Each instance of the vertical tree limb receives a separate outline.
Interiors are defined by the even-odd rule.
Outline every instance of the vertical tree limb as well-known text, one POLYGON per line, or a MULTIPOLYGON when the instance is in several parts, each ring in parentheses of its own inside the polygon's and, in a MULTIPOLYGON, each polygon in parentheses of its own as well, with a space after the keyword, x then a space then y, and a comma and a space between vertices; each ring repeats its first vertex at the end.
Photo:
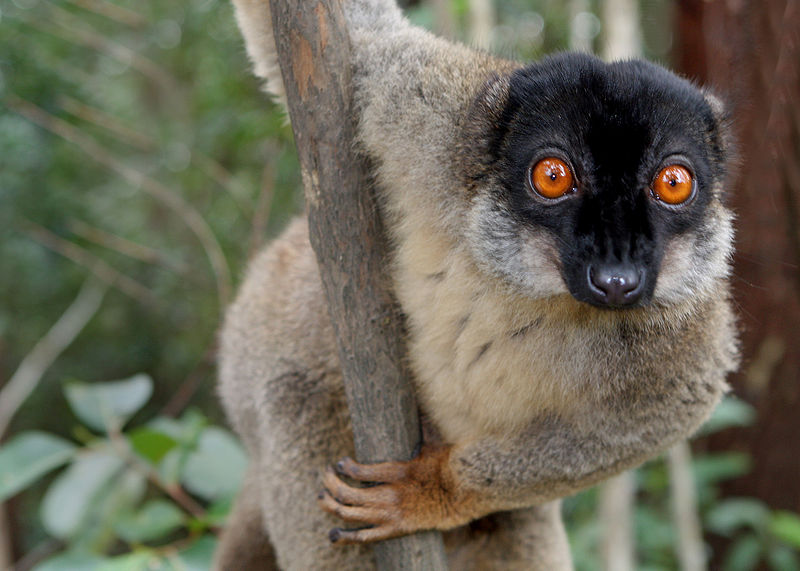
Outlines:
MULTIPOLYGON (((421 437, 415 399, 406 368, 402 318, 388 286, 387 265, 387 245, 373 195, 369 192, 368 165, 354 151, 355 125, 352 102, 350 43, 341 6, 337 0, 270 0, 272 21, 294 135, 302 168, 310 226, 310 238, 317 257, 336 335, 353 425, 357 458, 365 462, 410 459, 421 437)), ((379 543, 375 554, 380 569, 446 569, 442 541, 436 533, 429 532, 379 543)))
POLYGON ((607 61, 613 61, 633 58, 642 56, 639 4, 636 0, 607 0, 602 5, 602 19, 604 26, 604 43, 601 56, 607 61))
MULTIPOLYGON (((713 87, 728 103, 735 130, 739 159, 725 189, 732 207, 737 214, 736 254, 733 275, 734 296, 739 310, 743 362, 759 365, 743 369, 730 379, 735 392, 757 406, 758 420, 753 426, 722 431, 709 437, 709 449, 747 452, 753 460, 750 474, 727 482, 722 487, 725 496, 756 496, 774 509, 800 510, 800 447, 796 436, 800 431, 800 342, 800 201, 800 0, 681 0, 677 4, 681 71, 713 87)), ((708 537, 715 549, 711 567, 721 565, 722 538, 708 537)))
POLYGON ((469 8, 469 20, 470 40, 472 45, 480 49, 487 50, 491 49, 492 37, 492 31, 496 24, 496 16, 492 0, 469 0, 468 4, 469 8))
POLYGON ((691 466, 691 449, 688 442, 681 442, 673 447, 667 454, 667 461, 670 478, 670 490, 673 518, 678 534, 677 554, 682 571, 703 571, 707 569, 704 543, 697 503, 697 494, 691 466))
POLYGON ((636 568, 635 555, 635 542, 633 526, 633 514, 636 482, 633 471, 626 471, 603 483, 600 488, 599 505, 599 518, 604 524, 601 540, 601 551, 603 567, 606 571, 632 571, 636 568))
POLYGON ((448 0, 431 0, 430 4, 432 5, 434 16, 434 32, 438 35, 447 39, 454 39, 456 34, 456 23, 451 8, 451 2, 448 0))

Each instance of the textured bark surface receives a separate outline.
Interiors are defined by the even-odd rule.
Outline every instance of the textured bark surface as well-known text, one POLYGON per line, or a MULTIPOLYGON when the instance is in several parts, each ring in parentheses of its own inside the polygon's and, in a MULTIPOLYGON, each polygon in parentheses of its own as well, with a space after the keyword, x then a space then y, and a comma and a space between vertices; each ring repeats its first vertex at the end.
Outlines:
POLYGON ((712 448, 747 451, 754 460, 751 474, 728 485, 726 494, 759 496, 775 508, 800 511, 800 414, 800 288, 800 0, 682 0, 678 5, 679 67, 688 75, 715 87, 732 105, 740 157, 738 173, 730 185, 732 204, 737 214, 737 254, 735 264, 735 295, 741 318, 744 360, 741 372, 731 380, 736 394, 752 402, 758 410, 757 424, 747 430, 729 430, 711 439, 712 448))
MULTIPOLYGON (((350 46, 340 3, 334 0, 271 0, 273 24, 295 140, 301 162, 310 226, 310 239, 315 251, 336 334, 354 432, 357 457, 362 462, 410 459, 421 438, 417 408, 405 361, 403 321, 392 296, 387 275, 387 244, 373 195, 369 190, 369 165, 354 152, 355 123, 353 119, 349 52, 350 46)), ((418 569, 434 570, 446 568, 440 534, 429 532, 383 542, 375 546, 379 569, 418 569)))

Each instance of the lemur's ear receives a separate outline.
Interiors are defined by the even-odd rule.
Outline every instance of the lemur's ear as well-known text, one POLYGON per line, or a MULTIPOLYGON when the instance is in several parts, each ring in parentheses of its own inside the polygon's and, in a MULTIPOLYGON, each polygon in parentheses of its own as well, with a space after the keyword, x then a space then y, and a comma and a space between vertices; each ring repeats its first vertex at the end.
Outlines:
POLYGON ((709 89, 705 87, 701 90, 706 101, 709 105, 715 117, 719 121, 723 121, 728 120, 729 114, 727 110, 727 106, 719 96, 709 89))
POLYGON ((732 115, 729 109, 731 105, 723 100, 723 98, 709 89, 704 87, 701 90, 706 101, 712 112, 716 126, 721 135, 723 147, 723 151, 727 153, 731 151, 733 146, 732 123, 732 115))
POLYGON ((461 147, 459 155, 461 172, 466 176, 467 189, 471 192, 479 181, 484 178, 487 169, 494 163, 497 158, 505 131, 503 127, 505 110, 508 104, 510 89, 510 75, 495 75, 488 78, 479 90, 470 107, 462 130, 461 147))
POLYGON ((717 151, 721 170, 725 166, 729 177, 734 176, 738 160, 737 162, 736 142, 733 130, 732 115, 730 111, 731 105, 720 96, 704 86, 701 90, 705 99, 711 110, 713 117, 714 125, 712 137, 708 142, 712 149, 717 151))

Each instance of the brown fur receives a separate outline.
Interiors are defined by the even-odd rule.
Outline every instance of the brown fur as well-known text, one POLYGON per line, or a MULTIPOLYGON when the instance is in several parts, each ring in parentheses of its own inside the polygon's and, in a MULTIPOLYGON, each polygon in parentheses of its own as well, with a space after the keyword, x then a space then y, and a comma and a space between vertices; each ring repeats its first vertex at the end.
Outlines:
MULTIPOLYGON (((225 320, 220 347, 220 391, 225 408, 252 455, 250 473, 218 554, 217 569, 264 569, 270 556, 266 547, 253 557, 252 546, 271 544, 280 569, 374 569, 367 542, 431 527, 448 531, 446 539, 452 569, 569 569, 571 565, 557 500, 638 464, 692 433, 707 417, 726 389, 724 378, 737 364, 735 325, 728 298, 728 259, 732 242, 731 217, 716 193, 703 224, 669 244, 652 304, 625 312, 603 311, 573 300, 561 279, 554 240, 542 231, 518 236, 522 283, 500 276, 482 262, 480 224, 493 216, 485 183, 470 175, 481 171, 481 138, 504 99, 507 73, 517 65, 454 45, 410 26, 389 0, 350 0, 344 3, 353 45, 355 93, 359 112, 359 146, 373 161, 382 210, 393 241, 393 287, 407 318, 409 357, 422 410, 441 443, 430 442, 412 462, 365 466, 346 459, 334 471, 329 464, 354 452, 334 338, 304 220, 298 220, 252 263, 247 277, 225 320), (337 530, 344 521, 371 528, 357 532, 337 530), (378 486, 358 487, 350 481, 380 482, 378 486)), ((251 57, 273 93, 283 92, 275 71, 267 0, 234 0, 251 57)))

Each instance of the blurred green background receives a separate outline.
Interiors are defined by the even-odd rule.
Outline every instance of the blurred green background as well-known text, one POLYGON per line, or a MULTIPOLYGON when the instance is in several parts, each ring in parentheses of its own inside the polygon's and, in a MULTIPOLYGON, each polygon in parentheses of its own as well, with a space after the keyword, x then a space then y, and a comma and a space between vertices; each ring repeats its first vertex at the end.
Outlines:
MULTIPOLYGON (((43 455, 67 454, 50 467, 76 461, 75 444, 83 455, 122 442, 150 466, 162 471, 165 456, 180 449, 184 460, 224 433, 213 431, 224 422, 214 394, 216 333, 223 311, 240 280, 249 256, 302 208, 299 167, 283 112, 258 91, 228 1, 78 0, 4 0, 0 6, 0 391, 23 371, 26 358, 82 292, 99 303, 96 310, 84 308, 88 322, 51 364, 37 352, 32 361, 47 362, 37 385, 21 405, 0 403, 0 437, 8 443, 34 429, 59 436, 59 443, 25 441, 0 458, 0 490, 21 449, 42 447, 43 455), (128 385, 110 385, 109 393, 75 396, 102 382, 139 375, 128 385), (99 402, 111 403, 116 424, 91 424, 99 402), (129 411, 112 405, 133 389, 142 391, 129 411)), ((93 568, 206 568, 212 543, 187 558, 168 559, 188 540, 214 538, 230 497, 192 485, 202 475, 202 462, 181 461, 183 472, 153 478, 120 509, 85 507, 87 519, 116 530, 85 541, 87 525, 55 537, 41 498, 64 474, 43 469, 17 485, 24 492, 10 494, 0 518, 0 568, 16 560, 16 569, 69 569, 69 564, 48 558, 79 546, 84 553, 115 555, 118 559, 91 559, 93 568), (164 496, 187 512, 173 527, 139 536, 116 525, 122 514, 148 516, 140 502, 164 496), (198 501, 198 512, 181 492, 198 501)), ((415 2, 407 10, 413 21, 460 40, 484 44, 501 54, 528 59, 569 47, 603 52, 611 40, 605 3, 596 1, 515 0, 495 3, 487 37, 476 37, 469 1, 415 2)), ((726 499, 722 484, 749 472, 749 454, 704 452, 694 465, 709 554, 727 569, 798 569, 800 519, 756 497, 726 499)), ((670 516, 667 465, 658 461, 636 475, 639 569, 677 569, 676 534, 670 516)), ((666 0, 636 1, 640 54, 668 65, 677 65, 676 4, 666 0)), ((569 501, 566 508, 579 569, 600 569, 596 490, 569 501)), ((718 428, 754 423, 754 410, 740 401, 727 405, 718 428)))

